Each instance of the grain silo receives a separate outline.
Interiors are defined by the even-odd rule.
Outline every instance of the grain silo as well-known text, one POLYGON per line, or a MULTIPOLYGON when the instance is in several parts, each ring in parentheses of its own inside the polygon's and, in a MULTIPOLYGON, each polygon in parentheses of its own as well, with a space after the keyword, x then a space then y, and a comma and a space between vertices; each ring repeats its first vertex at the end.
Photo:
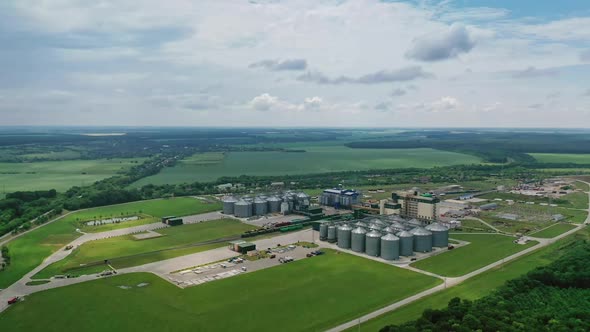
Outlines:
POLYGON ((379 231, 375 230, 373 230, 366 234, 365 239, 365 253, 370 256, 373 256, 378 257, 380 253, 380 239, 382 235, 379 231))
POLYGON ((398 221, 392 221, 390 225, 390 227, 392 227, 398 230, 399 231, 403 230, 406 228, 398 221))
POLYGON ((223 214, 229 215, 233 215, 234 213, 234 204, 238 201, 235 197, 231 196, 227 196, 222 199, 223 207, 223 214))
POLYGON ((402 231, 397 234, 397 236, 400 240, 400 255, 405 256, 412 256, 413 254, 413 250, 414 234, 411 233, 407 231, 402 231))
POLYGON ((327 240, 328 230, 328 223, 324 222, 325 223, 321 223, 319 229, 320 236, 320 240, 324 240, 323 241, 327 240))
POLYGON ((425 228, 428 230, 432 233, 432 246, 435 247, 447 247, 449 243, 448 239, 449 237, 449 232, 448 228, 438 223, 433 223, 429 225, 425 228))
POLYGON ((400 253, 400 238, 391 233, 381 236, 381 250, 380 254, 383 259, 388 260, 395 260, 399 259, 400 253))
POLYGON ((432 233, 424 228, 422 227, 416 227, 410 231, 414 236, 414 252, 428 252, 432 251, 432 243, 433 245, 432 237, 432 233))
POLYGON ((376 218, 372 218, 369 222, 371 224, 373 224, 381 226, 382 228, 386 226, 386 223, 380 219, 376 218))
POLYGON ((328 228, 327 241, 332 243, 336 242, 337 238, 337 233, 336 226, 332 225, 331 224, 328 228))
POLYGON ((281 204, 282 200, 278 197, 276 196, 272 196, 268 198, 268 212, 271 213, 277 213, 281 212, 281 204))
POLYGON ((368 226, 367 224, 361 221, 357 221, 359 222, 355 223, 355 226, 358 227, 367 228, 368 226))
POLYGON ((260 197, 256 197, 253 202, 253 206, 254 210, 253 209, 254 214, 259 216, 266 215, 267 213, 268 203, 266 199, 260 197))
POLYGON ((337 232, 337 239, 338 247, 341 248, 346 249, 350 249, 351 245, 351 234, 352 228, 349 226, 345 224, 346 225, 339 226, 337 232))
POLYGON ((351 231, 351 249, 356 252, 364 252, 365 250, 365 237, 366 231, 363 227, 358 227, 351 231))
POLYGON ((289 214, 291 211, 288 202, 283 201, 280 206, 280 213, 284 215, 287 214, 289 214))
POLYGON ((390 225, 388 226, 383 229, 382 230, 383 233, 393 233, 393 234, 397 232, 398 230, 390 225))
POLYGON ((380 232, 383 228, 381 225, 373 223, 369 226, 369 230, 375 230, 380 232))
POLYGON ((252 216, 252 203, 244 200, 240 200, 234 204, 234 214, 236 217, 243 218, 247 218, 252 216))

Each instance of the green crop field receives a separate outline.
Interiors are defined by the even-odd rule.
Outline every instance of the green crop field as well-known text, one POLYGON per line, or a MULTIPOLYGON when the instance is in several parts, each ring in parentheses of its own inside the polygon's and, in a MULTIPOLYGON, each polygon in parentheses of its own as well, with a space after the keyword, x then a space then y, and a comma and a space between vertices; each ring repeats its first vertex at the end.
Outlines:
MULTIPOLYGON (((5 288, 19 279, 25 274, 41 263, 47 257, 81 235, 75 229, 80 227, 80 220, 91 220, 100 210, 104 215, 141 211, 158 217, 166 215, 183 215, 200 213, 219 209, 218 203, 208 204, 196 199, 183 197, 172 199, 143 201, 97 208, 80 211, 69 215, 62 219, 32 231, 12 241, 8 245, 12 258, 11 265, 4 270, 0 272, 0 288, 5 288)), ((133 225, 122 223, 116 227, 126 227, 133 225)))
POLYGON ((560 223, 561 224, 556 224, 545 229, 528 235, 540 238, 552 238, 568 231, 576 227, 575 225, 560 223))
MULTIPOLYGON (((588 239, 588 230, 582 230, 550 245, 528 254, 515 260, 471 278, 460 284, 411 303, 396 310, 373 319, 361 325, 361 331, 379 331, 382 327, 392 324, 399 324, 418 319, 426 309, 440 309, 446 306, 451 299, 457 297, 469 300, 474 300, 487 295, 507 281, 518 277, 530 271, 536 267, 546 265, 558 259, 567 245, 573 241, 583 239, 588 239)), ((347 330, 349 332, 357 331, 358 327, 347 330)))
POLYGON ((26 191, 55 189, 58 191, 64 191, 73 186, 88 185, 94 182, 114 175, 135 165, 142 162, 142 159, 134 159, 69 160, 63 161, 52 161, 21 163, 0 163, 0 181, 2 192, 26 191))
POLYGON ((470 244, 432 257, 421 260, 410 265, 426 271, 449 277, 456 277, 461 276, 495 262, 513 254, 539 243, 533 240, 525 245, 513 244, 514 238, 509 236, 490 234, 458 234, 454 233, 450 236, 455 239, 471 242, 470 244))
POLYGON ((96 262, 101 262, 107 258, 116 269, 144 264, 210 249, 226 245, 226 242, 214 244, 197 246, 188 246, 197 243, 233 236, 237 236, 246 231, 256 228, 232 219, 221 219, 157 230, 161 237, 139 240, 135 239, 132 235, 122 236, 88 242, 75 249, 72 253, 62 260, 52 264, 33 277, 37 279, 43 279, 60 274, 71 273, 75 275, 82 274, 82 270, 77 270, 81 265, 96 262), (166 249, 185 246, 175 250, 166 250, 166 249), (123 256, 140 255, 132 257, 123 256))
POLYGON ((567 163, 586 164, 590 164, 590 154, 571 154, 549 153, 528 153, 538 161, 544 163, 567 163))
POLYGON ((148 184, 187 183, 198 181, 212 181, 223 176, 253 175, 264 176, 331 172, 354 170, 385 169, 411 167, 426 168, 459 164, 479 164, 481 160, 473 156, 458 153, 429 149, 352 149, 344 146, 332 145, 313 145, 304 147, 297 147, 307 152, 281 152, 277 151, 263 152, 227 152, 224 157, 217 153, 209 153, 195 156, 186 160, 180 161, 176 166, 163 169, 159 174, 142 179, 132 185, 136 187, 148 184))
POLYGON ((0 329, 19 331, 67 331, 73 326, 81 326, 86 331, 228 331, 236 329, 243 331, 319 331, 347 321, 440 284, 438 279, 352 255, 328 250, 326 255, 305 259, 263 270, 216 281, 185 289, 180 289, 154 275, 142 273, 123 275, 45 291, 28 296, 26 300, 8 308, 0 317, 0 329), (150 283, 145 287, 136 287, 141 283, 150 283), (124 290, 119 286, 131 286, 124 290))

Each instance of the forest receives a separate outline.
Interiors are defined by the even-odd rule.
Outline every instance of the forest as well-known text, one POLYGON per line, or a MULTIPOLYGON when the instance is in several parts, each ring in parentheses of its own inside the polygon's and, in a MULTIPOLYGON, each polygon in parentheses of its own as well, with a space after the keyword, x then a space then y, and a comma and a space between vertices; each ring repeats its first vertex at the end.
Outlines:
POLYGON ((420 319, 400 325, 385 326, 379 331, 384 332, 449 332, 478 331, 486 332, 505 331, 529 331, 533 332, 550 331, 590 331, 590 271, 587 267, 590 263, 590 243, 583 239, 570 245, 561 258, 547 266, 538 268, 519 278, 510 281, 490 295, 475 301, 470 301, 453 298, 446 308, 441 310, 425 310, 420 319))
POLYGON ((493 132, 471 131, 466 130, 461 132, 451 131, 415 131, 405 132, 385 140, 368 140, 351 142, 346 145, 352 148, 431 148, 475 155, 489 162, 501 163, 508 162, 534 163, 537 161, 527 153, 590 153, 590 135, 579 133, 574 134, 566 133, 512 132, 493 132))

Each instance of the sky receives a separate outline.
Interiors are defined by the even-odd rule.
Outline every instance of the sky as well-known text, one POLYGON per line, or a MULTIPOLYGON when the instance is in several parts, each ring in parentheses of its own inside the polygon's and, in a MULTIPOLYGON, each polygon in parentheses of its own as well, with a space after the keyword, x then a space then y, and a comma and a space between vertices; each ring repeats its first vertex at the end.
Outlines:
POLYGON ((0 125, 169 126, 243 126, 400 127, 590 127, 590 3, 586 0, 539 1, 519 0, 374 1, 370 0, 196 0, 112 0, 5 0, 0 2, 0 125))

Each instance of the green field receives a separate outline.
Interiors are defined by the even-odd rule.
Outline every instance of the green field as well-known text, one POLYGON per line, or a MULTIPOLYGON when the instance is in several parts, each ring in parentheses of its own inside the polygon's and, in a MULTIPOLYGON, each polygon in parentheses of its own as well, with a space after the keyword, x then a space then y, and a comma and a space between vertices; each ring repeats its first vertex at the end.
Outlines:
POLYGON ((45 291, 29 295, 26 300, 11 307, 0 315, 0 329, 18 331, 68 331, 73 326, 79 326, 85 331, 228 331, 237 330, 243 331, 320 331, 360 316, 434 286, 440 283, 438 279, 352 255, 328 250, 326 255, 301 260, 256 272, 244 274, 185 289, 180 289, 152 274, 128 274, 45 291), (146 287, 135 286, 143 282, 150 284, 146 287), (120 286, 131 286, 131 289, 121 289, 120 286))
POLYGON ((198 181, 212 181, 223 176, 253 175, 262 176, 275 176, 296 174, 319 173, 355 170, 386 169, 410 167, 427 168, 439 166, 462 164, 479 164, 481 160, 473 156, 451 152, 429 149, 354 149, 336 145, 312 145, 305 147, 299 147, 307 152, 282 152, 278 151, 262 152, 228 152, 222 159, 220 153, 208 153, 194 156, 186 160, 180 161, 176 166, 163 169, 159 174, 142 179, 132 185, 136 187, 148 184, 187 183, 198 181))
POLYGON ((461 276, 495 262, 534 245, 539 242, 531 241, 525 245, 521 245, 513 243, 515 238, 503 235, 489 234, 458 234, 454 233, 450 236, 455 239, 471 242, 470 244, 411 264, 414 267, 430 272, 449 277, 457 277, 461 276))
MULTIPOLYGON (((19 279, 25 274, 40 264, 43 260, 54 252, 81 235, 74 230, 79 227, 81 220, 87 220, 93 218, 100 211, 106 215, 110 213, 114 214, 127 211, 132 212, 140 210, 146 213, 150 213, 157 217, 167 215, 176 215, 193 214, 205 212, 209 209, 218 209, 217 204, 205 204, 192 198, 177 198, 165 200, 154 200, 115 205, 76 212, 60 220, 44 226, 20 237, 12 241, 8 244, 12 258, 11 265, 0 273, 0 288, 5 288, 19 279)), ((124 222, 116 227, 127 227, 124 222)))
POLYGON ((66 222, 70 222, 85 232, 101 232, 121 228, 125 228, 151 222, 160 221, 156 218, 160 218, 172 214, 176 216, 182 216, 198 214, 214 211, 221 210, 222 206, 218 200, 208 198, 202 199, 198 199, 190 197, 179 197, 172 199, 160 199, 127 203, 94 208, 80 211, 70 215, 63 220, 66 222), (142 219, 135 221, 129 221, 116 224, 107 224, 95 226, 86 225, 86 221, 99 220, 114 217, 123 217, 126 216, 140 216, 142 219))
POLYGON ((567 163, 586 164, 590 164, 590 154, 571 154, 549 153, 528 153, 538 161, 544 163, 567 163))
POLYGON ((575 225, 560 223, 561 224, 556 224, 545 229, 531 234, 528 234, 533 237, 544 238, 551 238, 555 237, 572 229, 576 227, 575 225))
MULTIPOLYGON (((586 229, 569 236, 550 245, 528 254, 515 260, 471 278, 458 285, 436 293, 432 295, 409 304, 389 313, 383 315, 362 324, 361 331, 377 331, 386 325, 395 324, 399 324, 413 320, 418 319, 426 309, 440 309, 446 306, 451 299, 455 297, 459 297, 463 299, 474 300, 487 295, 507 281, 518 277, 539 266, 544 266, 560 258, 563 249, 574 240, 588 239, 588 230, 586 229)), ((352 332, 357 331, 359 327, 355 327, 346 331, 352 332)))
MULTIPOLYGON (((132 235, 116 237, 88 242, 73 250, 73 252, 64 259, 52 264, 34 276, 35 279, 43 279, 62 274, 71 274, 78 275, 88 272, 79 268, 89 263, 98 262, 108 259, 113 267, 117 269, 139 265, 198 252, 226 245, 226 242, 197 246, 188 246, 198 243, 233 236, 237 236, 246 231, 256 228, 232 219, 221 219, 157 230, 156 232, 164 236, 141 240, 135 239, 132 235), (165 250, 176 247, 183 247, 175 250, 165 250), (124 257, 124 256, 140 255, 132 257, 124 257)), ((104 270, 103 264, 99 270, 104 270)), ((93 267, 92 272, 97 271, 93 267)))
POLYGON ((142 162, 142 159, 134 159, 69 160, 63 161, 52 161, 21 163, 0 163, 0 183, 2 186, 2 193, 18 191, 27 191, 55 189, 59 191, 64 191, 73 186, 89 185, 96 181, 109 177, 138 164, 142 162))

